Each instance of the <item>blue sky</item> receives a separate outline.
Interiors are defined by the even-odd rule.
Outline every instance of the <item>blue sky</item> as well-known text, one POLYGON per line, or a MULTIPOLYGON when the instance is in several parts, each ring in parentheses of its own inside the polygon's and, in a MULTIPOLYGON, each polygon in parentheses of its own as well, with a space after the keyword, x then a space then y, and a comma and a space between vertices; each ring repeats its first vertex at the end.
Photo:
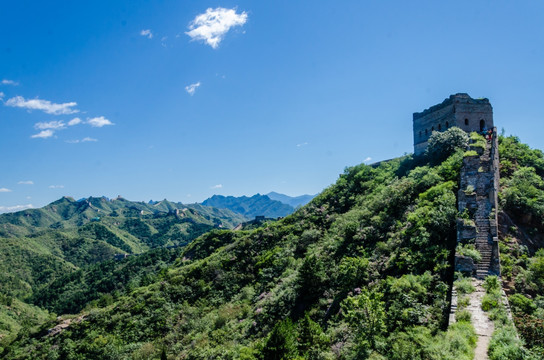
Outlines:
POLYGON ((335 181, 346 166, 392 158, 412 152, 412 115, 458 92, 491 99, 496 125, 535 148, 544 149, 543 131, 544 67, 544 3, 540 1, 265 1, 96 1, 31 1, 3 2, 0 16, 0 144, 2 171, 0 175, 0 212, 31 206, 40 207, 63 196, 121 196, 133 200, 167 199, 186 203, 200 201, 214 194, 245 195, 275 191, 292 195, 318 192, 335 181))

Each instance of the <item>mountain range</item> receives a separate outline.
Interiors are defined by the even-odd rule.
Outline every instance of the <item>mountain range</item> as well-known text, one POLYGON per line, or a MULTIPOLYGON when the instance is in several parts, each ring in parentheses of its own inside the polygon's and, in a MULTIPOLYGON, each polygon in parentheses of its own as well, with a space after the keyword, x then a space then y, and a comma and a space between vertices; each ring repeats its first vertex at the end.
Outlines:
MULTIPOLYGON (((363 164, 347 168, 337 181, 306 205, 281 219, 235 231, 227 229, 246 218, 229 210, 165 202, 134 203, 121 199, 89 198, 78 202, 66 197, 37 212, 23 212, 0 218, 2 232, 0 255, 0 357, 7 359, 309 359, 474 359, 477 333, 469 315, 462 312, 449 324, 450 295, 454 278, 457 290, 470 293, 470 279, 453 272, 452 264, 457 245, 457 224, 461 215, 456 208, 461 164, 471 153, 461 146, 441 153, 441 158, 404 156, 371 166, 363 164), (135 254, 118 261, 108 260, 105 254, 126 249, 135 254)), ((543 359, 542 333, 544 314, 544 153, 522 144, 515 137, 500 137, 501 176, 499 241, 503 282, 513 312, 511 320, 498 296, 486 292, 483 298, 496 326, 488 349, 489 359, 543 359)), ((263 195, 241 198, 215 197, 218 202, 240 207, 249 215, 250 205, 263 212, 277 201, 263 195)), ((471 300, 459 295, 458 308, 469 306, 471 300)))

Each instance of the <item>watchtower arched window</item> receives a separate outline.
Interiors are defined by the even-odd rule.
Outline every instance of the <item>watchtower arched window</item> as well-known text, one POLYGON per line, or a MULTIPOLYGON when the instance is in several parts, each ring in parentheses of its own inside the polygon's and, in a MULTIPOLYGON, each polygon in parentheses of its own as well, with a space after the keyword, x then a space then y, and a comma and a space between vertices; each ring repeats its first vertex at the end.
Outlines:
POLYGON ((422 135, 422 131, 419 132, 419 136, 421 139, 422 135))
POLYGON ((428 131, 426 128, 425 130, 425 134, 427 137, 428 133, 428 131))
POLYGON ((450 128, 449 127, 449 122, 446 122, 446 129, 450 128))
POLYGON ((434 127, 433 125, 431 131, 434 131, 435 130, 434 127))
POLYGON ((441 131, 442 130, 441 125, 440 123, 438 126, 438 130, 441 131))
POLYGON ((480 130, 481 132, 484 131, 484 130, 486 127, 485 121, 482 118, 480 121, 480 130))
POLYGON ((464 121, 466 126, 467 125, 468 126, 469 125, 469 121, 470 120, 466 119, 464 121))

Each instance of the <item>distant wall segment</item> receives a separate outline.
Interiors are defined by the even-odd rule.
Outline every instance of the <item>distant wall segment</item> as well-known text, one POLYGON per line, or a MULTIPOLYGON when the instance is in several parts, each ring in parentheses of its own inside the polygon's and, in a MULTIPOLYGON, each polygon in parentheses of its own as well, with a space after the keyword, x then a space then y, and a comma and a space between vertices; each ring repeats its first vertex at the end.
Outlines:
POLYGON ((494 127, 492 106, 487 98, 478 99, 474 99, 465 93, 458 93, 447 98, 440 104, 435 105, 421 112, 413 114, 413 123, 414 151, 415 155, 419 155, 423 154, 427 146, 428 140, 433 131, 445 131, 449 128, 455 126, 469 132, 475 131, 479 132, 484 129, 490 129, 494 127))

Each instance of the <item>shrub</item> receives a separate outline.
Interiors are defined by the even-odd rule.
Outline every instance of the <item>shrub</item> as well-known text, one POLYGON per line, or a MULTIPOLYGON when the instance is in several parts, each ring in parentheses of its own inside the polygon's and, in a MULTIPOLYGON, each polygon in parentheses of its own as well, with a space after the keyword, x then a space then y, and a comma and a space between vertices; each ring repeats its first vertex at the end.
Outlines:
POLYGON ((493 275, 491 276, 487 276, 483 284, 482 285, 486 291, 487 293, 491 293, 495 291, 500 291, 501 287, 501 284, 497 276, 493 275))
POLYGON ((470 298, 467 296, 459 296, 458 298, 457 305, 457 309, 460 310, 461 310, 469 306, 470 304, 470 298))
POLYGON ((466 256, 472 258, 475 263, 481 262, 482 258, 481 253, 477 250, 473 244, 465 244, 463 245, 459 244, 456 250, 457 254, 464 256, 466 256))
POLYGON ((482 310, 487 311, 498 307, 500 303, 500 293, 495 292, 497 293, 488 294, 490 293, 485 294, 483 298, 482 297, 482 302, 481 306, 482 310))
POLYGON ((514 312, 520 312, 531 315, 536 309, 536 306, 532 300, 528 298, 521 294, 515 294, 511 296, 510 295, 509 299, 511 307, 514 312))
POLYGON ((472 280, 469 278, 460 278, 454 282, 454 285, 457 290, 458 294, 469 294, 475 291, 475 287, 472 284, 472 280))
POLYGON ((462 310, 458 310, 455 315, 455 318, 457 322, 471 322, 471 314, 468 310, 464 309, 462 310))
POLYGON ((433 132, 429 139, 425 155, 426 154, 432 162, 441 162, 447 158, 458 149, 465 149, 468 145, 469 138, 467 133, 457 127, 453 127, 444 132, 433 132))
POLYGON ((495 331, 490 342, 488 353, 490 360, 523 360, 522 342, 517 338, 515 328, 512 326, 505 326, 495 331))

